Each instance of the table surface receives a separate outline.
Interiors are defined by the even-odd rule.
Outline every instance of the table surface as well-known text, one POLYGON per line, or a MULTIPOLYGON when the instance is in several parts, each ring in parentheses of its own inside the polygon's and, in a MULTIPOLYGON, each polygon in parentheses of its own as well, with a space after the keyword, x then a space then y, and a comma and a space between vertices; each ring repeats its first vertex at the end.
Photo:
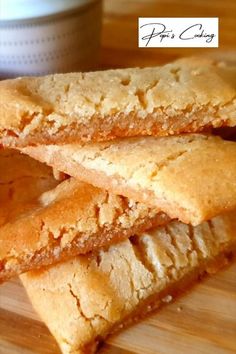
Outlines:
MULTIPOLYGON (((178 57, 198 54, 202 55, 225 56, 230 60, 235 60, 235 42, 236 24, 233 17, 236 12, 236 0, 200 0, 196 2, 184 0, 183 1, 167 0, 150 1, 140 0, 106 0, 105 5, 105 11, 103 32, 102 36, 101 67, 153 66, 169 61, 178 57), (220 49, 183 49, 179 48, 161 49, 137 49, 137 16, 150 17, 190 16, 201 17, 220 16, 220 49)), ((138 324, 110 338, 102 348, 101 353, 118 354, 130 354, 134 353, 151 354, 212 354, 236 353, 236 263, 226 269, 196 285, 190 291, 159 311, 138 324)), ((18 279, 13 280, 0 286, 0 354, 58 354, 59 350, 55 341, 32 308, 18 279)))

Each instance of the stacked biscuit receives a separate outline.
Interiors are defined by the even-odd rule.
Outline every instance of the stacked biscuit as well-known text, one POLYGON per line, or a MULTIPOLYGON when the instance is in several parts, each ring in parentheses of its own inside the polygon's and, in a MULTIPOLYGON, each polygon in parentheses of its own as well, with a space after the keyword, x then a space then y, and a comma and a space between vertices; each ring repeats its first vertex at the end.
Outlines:
POLYGON ((19 274, 33 304, 57 340, 63 353, 94 353, 99 342, 111 333, 158 307, 166 297, 172 296, 183 290, 203 274, 215 272, 231 259, 236 250, 236 143, 214 135, 212 128, 236 127, 236 67, 201 59, 183 59, 158 68, 111 70, 102 72, 54 75, 40 78, 22 78, 0 82, 0 141, 3 147, 0 151, 0 280, 4 281, 15 275, 19 274))

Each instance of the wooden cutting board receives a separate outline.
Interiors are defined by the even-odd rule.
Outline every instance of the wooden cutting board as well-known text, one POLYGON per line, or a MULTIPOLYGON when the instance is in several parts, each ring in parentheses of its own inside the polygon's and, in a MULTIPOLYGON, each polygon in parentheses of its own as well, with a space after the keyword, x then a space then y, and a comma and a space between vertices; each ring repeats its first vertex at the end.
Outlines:
MULTIPOLYGON (((158 311, 141 322, 110 338, 101 350, 100 354, 186 354, 225 354, 236 353, 236 262, 226 269, 211 277, 205 279, 175 301, 158 311)), ((0 354, 59 354, 60 352, 55 341, 32 308, 28 300, 24 290, 18 278, 0 286, 0 354)))

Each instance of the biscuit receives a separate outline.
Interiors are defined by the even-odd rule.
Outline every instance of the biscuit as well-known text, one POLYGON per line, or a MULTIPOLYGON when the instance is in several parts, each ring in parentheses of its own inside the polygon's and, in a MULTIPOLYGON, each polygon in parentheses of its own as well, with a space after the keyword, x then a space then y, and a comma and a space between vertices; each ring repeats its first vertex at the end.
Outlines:
MULTIPOLYGON (((169 221, 168 217, 157 209, 130 200, 124 197, 115 195, 72 178, 62 181, 58 186, 27 202, 24 197, 19 203, 12 203, 12 212, 8 211, 9 204, 5 205, 3 210, 7 210, 8 215, 0 216, 1 225, 0 230, 0 281, 6 280, 15 275, 31 269, 38 268, 43 265, 51 264, 78 254, 88 252, 121 240, 125 238, 154 226, 161 225, 169 221)), ((17 194, 21 194, 22 189, 27 191, 32 190, 35 194, 38 190, 34 191, 34 186, 28 187, 29 180, 25 180, 17 194)), ((32 160, 28 157, 24 156, 24 159, 32 160)), ((27 165, 24 172, 27 173, 27 165)), ((53 179, 55 185, 56 181, 53 179)))
POLYGON ((23 274, 21 278, 34 307, 55 337, 61 349, 64 354, 90 354, 95 352, 98 342, 102 341, 111 333, 131 323, 138 318, 158 307, 177 293, 182 291, 204 273, 213 273, 223 266, 236 250, 236 221, 235 212, 217 217, 194 228, 190 226, 174 221, 167 225, 131 238, 111 247, 106 251, 101 251, 97 254, 77 257, 69 261, 47 268, 23 274))
POLYGON ((23 148, 22 151, 37 159, 50 165, 61 171, 79 179, 115 193, 120 194, 160 209, 172 218, 177 218, 183 222, 196 225, 226 211, 236 208, 236 143, 223 140, 219 137, 196 134, 164 137, 145 137, 121 139, 110 142, 91 143, 83 146, 74 144, 66 145, 45 145, 23 148))
POLYGON ((0 83, 0 142, 7 146, 24 146, 33 144, 70 143, 85 141, 105 141, 120 137, 152 135, 170 135, 191 132, 198 132, 211 127, 236 126, 236 66, 203 58, 185 58, 160 67, 123 69, 86 73, 59 74, 42 77, 25 77, 12 80, 5 80, 0 83))
POLYGON ((31 207, 31 203, 35 198, 39 197, 42 193, 55 187, 58 182, 54 179, 51 168, 27 156, 22 154, 15 150, 7 149, 0 149, 0 227, 19 213, 27 210, 31 207))

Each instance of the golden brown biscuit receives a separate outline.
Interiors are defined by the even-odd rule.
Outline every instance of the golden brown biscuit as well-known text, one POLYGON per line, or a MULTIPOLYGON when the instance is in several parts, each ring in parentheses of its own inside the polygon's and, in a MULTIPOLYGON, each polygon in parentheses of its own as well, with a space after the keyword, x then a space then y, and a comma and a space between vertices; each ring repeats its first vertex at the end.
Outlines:
POLYGON ((68 145, 45 145, 23 148, 22 151, 37 159, 50 165, 61 171, 102 188, 106 189, 117 194, 121 194, 160 209, 172 218, 177 218, 183 222, 196 225, 226 211, 236 208, 236 146, 234 142, 224 141, 219 137, 194 134, 166 137, 146 137, 121 139, 111 142, 93 143, 82 146, 74 144, 68 145))
POLYGON ((86 141, 102 141, 122 137, 145 135, 167 135, 202 131, 205 127, 236 126, 236 66, 223 63, 218 63, 210 59, 198 58, 186 58, 163 66, 163 67, 123 69, 86 73, 61 74, 35 78, 20 78, 13 80, 8 80, 0 82, 0 141, 7 146, 23 146, 39 143, 68 143, 86 141))
POLYGON ((39 197, 42 193, 55 187, 58 183, 53 176, 51 168, 27 156, 22 154, 15 150, 7 149, 0 149, 0 227, 12 218, 22 212, 27 210, 31 207, 31 203, 35 198, 39 197))
POLYGON ((125 326, 144 314, 171 300, 173 295, 183 290, 201 275, 217 271, 236 250, 236 225, 235 212, 227 215, 217 217, 195 228, 178 222, 171 222, 165 227, 155 229, 151 232, 144 233, 140 236, 135 236, 95 255, 85 256, 79 256, 71 260, 53 267, 24 274, 21 278, 31 300, 34 306, 58 342, 63 354, 87 354, 95 352, 98 342, 105 339, 110 333, 125 326))
MULTIPOLYGON (((120 196, 113 195, 105 191, 71 178, 62 182, 55 188, 39 196, 45 188, 50 189, 58 182, 53 178, 51 169, 19 153, 15 153, 12 163, 5 166, 8 171, 3 170, 3 179, 9 183, 4 185, 5 191, 0 197, 4 204, 0 211, 0 281, 4 281, 10 277, 25 271, 56 262, 80 253, 84 253, 113 243, 154 226, 163 224, 169 221, 169 218, 158 210, 120 196), (40 173, 49 173, 50 170, 50 184, 39 176, 40 173), (10 174, 16 178, 13 185, 10 179, 10 174), (21 177, 19 167, 21 165, 23 174, 21 177)), ((0 184, 0 190, 4 187, 0 184)), ((2 162, 0 157, 0 167, 2 162)))

